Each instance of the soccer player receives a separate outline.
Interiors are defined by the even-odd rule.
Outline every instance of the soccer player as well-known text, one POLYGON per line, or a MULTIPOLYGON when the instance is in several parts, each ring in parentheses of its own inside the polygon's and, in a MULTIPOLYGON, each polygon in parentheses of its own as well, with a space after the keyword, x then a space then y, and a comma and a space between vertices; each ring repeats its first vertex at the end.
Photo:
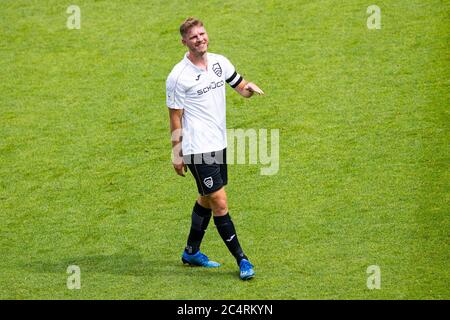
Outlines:
POLYGON ((199 195, 193 208, 191 226, 187 241, 187 245, 182 255, 182 263, 213 268, 221 265, 213 261, 200 251, 200 246, 212 214, 217 230, 231 253, 235 258, 240 270, 240 279, 245 280, 255 277, 254 268, 240 246, 233 222, 228 211, 227 196, 224 187, 227 183, 226 149, 227 145, 226 128, 226 107, 225 82, 242 96, 248 98, 255 94, 264 95, 263 91, 256 85, 243 79, 228 59, 218 54, 208 53, 208 35, 203 24, 200 20, 191 17, 185 20, 180 27, 181 40, 188 50, 184 57, 173 69, 169 75, 166 83, 167 105, 169 110, 172 139, 172 158, 174 168, 177 174, 184 177, 188 167, 195 179, 199 195))

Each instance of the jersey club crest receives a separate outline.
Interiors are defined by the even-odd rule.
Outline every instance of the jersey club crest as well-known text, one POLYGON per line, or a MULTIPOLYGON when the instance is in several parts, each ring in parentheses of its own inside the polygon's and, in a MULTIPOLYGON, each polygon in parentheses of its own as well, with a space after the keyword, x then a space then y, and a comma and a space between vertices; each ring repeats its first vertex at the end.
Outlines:
POLYGON ((212 67, 213 70, 215 74, 219 77, 221 77, 222 73, 222 71, 221 67, 219 63, 214 63, 212 67))

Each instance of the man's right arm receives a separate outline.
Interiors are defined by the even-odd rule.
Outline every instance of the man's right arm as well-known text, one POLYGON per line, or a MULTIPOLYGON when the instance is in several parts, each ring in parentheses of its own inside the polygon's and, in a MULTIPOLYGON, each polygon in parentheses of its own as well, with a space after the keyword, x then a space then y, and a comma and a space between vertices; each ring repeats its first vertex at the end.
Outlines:
POLYGON ((185 176, 184 172, 188 171, 187 170, 183 160, 182 153, 182 123, 183 109, 175 109, 169 108, 170 125, 172 145, 172 160, 174 168, 177 174, 184 177, 185 176))

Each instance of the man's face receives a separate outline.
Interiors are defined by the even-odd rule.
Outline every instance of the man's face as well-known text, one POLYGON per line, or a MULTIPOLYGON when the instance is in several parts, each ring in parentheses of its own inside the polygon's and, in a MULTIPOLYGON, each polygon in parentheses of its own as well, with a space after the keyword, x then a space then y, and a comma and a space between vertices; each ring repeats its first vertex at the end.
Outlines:
POLYGON ((182 39, 182 43, 188 47, 190 51, 196 54, 202 54, 206 53, 208 45, 208 36, 206 31, 203 26, 193 26, 182 39))

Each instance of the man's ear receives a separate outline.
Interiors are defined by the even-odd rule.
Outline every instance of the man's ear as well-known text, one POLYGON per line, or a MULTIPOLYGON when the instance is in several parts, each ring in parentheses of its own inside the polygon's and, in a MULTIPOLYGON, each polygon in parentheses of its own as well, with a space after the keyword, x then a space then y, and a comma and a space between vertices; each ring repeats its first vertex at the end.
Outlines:
POLYGON ((186 42, 183 37, 182 39, 181 37, 181 43, 185 46, 186 46, 186 42))

